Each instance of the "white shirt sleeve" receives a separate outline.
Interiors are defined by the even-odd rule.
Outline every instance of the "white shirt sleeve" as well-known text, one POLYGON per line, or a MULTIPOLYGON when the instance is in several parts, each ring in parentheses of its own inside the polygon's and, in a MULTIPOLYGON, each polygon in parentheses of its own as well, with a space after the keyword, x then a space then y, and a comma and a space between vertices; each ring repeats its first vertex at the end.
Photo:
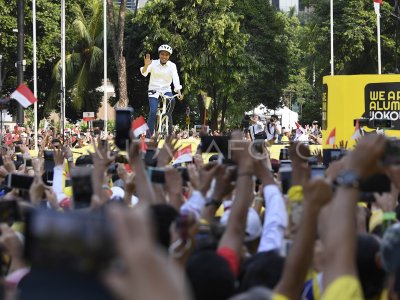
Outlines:
POLYGON ((182 213, 193 213, 195 214, 197 219, 200 219, 201 215, 201 213, 205 205, 206 201, 201 192, 197 191, 193 191, 190 198, 181 206, 180 211, 182 213))
POLYGON ((143 73, 142 70, 143 72, 144 67, 141 67, 140 70, 141 74, 145 77, 147 77, 148 74, 151 73, 151 69, 153 64, 153 61, 148 67, 146 71, 146 72, 143 73))
POLYGON ((265 202, 265 210, 263 230, 258 250, 258 252, 268 251, 277 249, 280 250, 282 246, 284 238, 284 232, 288 224, 288 218, 284 201, 283 197, 280 191, 276 185, 268 185, 264 187, 263 191, 265 202))
POLYGON ((62 201, 66 196, 63 192, 63 167, 62 165, 58 165, 54 167, 53 172, 54 172, 53 179, 53 185, 52 185, 54 193, 56 194, 58 203, 59 202, 62 201))
POLYGON ((180 84, 180 80, 179 78, 177 68, 175 63, 171 64, 172 72, 172 78, 174 87, 174 91, 177 92, 177 91, 182 89, 182 85, 180 84))

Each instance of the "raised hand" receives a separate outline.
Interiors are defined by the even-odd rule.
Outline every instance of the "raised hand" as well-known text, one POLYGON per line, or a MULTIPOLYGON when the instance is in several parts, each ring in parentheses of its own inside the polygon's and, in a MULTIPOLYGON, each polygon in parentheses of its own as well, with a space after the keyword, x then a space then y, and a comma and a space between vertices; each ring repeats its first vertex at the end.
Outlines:
POLYGON ((159 167, 163 167, 169 164, 173 158, 179 147, 177 146, 178 140, 172 135, 170 135, 166 137, 166 138, 163 146, 157 155, 157 166, 159 167))
POLYGON ((145 58, 144 59, 144 66, 148 66, 150 65, 152 61, 150 57, 150 54, 146 54, 145 58))
POLYGON ((331 201, 332 197, 332 188, 330 184, 326 180, 321 178, 317 178, 309 181, 306 185, 304 191, 304 196, 305 202, 313 208, 319 211, 321 208, 331 201))

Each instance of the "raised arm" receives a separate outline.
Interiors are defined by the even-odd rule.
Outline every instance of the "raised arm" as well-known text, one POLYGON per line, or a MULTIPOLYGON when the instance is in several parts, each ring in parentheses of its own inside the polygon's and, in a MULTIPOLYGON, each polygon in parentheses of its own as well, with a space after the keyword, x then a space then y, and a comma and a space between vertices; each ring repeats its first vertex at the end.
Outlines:
POLYGON ((140 68, 141 74, 146 77, 148 74, 149 72, 150 74, 151 69, 150 64, 151 66, 152 61, 150 57, 150 54, 146 54, 145 58, 144 59, 144 66, 140 68))
POLYGON ((236 163, 237 161, 238 169, 236 187, 235 200, 232 205, 230 215, 228 221, 227 226, 218 246, 219 249, 227 248, 235 252, 238 257, 240 256, 241 250, 245 235, 245 231, 248 209, 252 203, 253 197, 252 193, 254 168, 253 160, 249 151, 249 142, 237 140, 231 140, 231 147, 236 163))
POLYGON ((311 263, 314 244, 317 232, 317 222, 319 213, 322 207, 331 200, 332 194, 330 185, 322 179, 311 180, 306 186, 305 184, 304 195, 303 214, 300 222, 299 229, 294 239, 293 245, 286 260, 282 277, 275 289, 276 293, 283 295, 290 299, 299 299, 307 272, 311 263))
POLYGON ((343 170, 339 175, 336 180, 339 184, 334 198, 329 208, 329 213, 324 220, 326 231, 321 234, 326 254, 329 258, 324 265, 324 288, 328 293, 327 289, 336 279, 348 275, 348 279, 355 282, 356 270, 355 254, 356 250, 356 205, 359 198, 358 179, 363 179, 375 173, 378 169, 378 162, 384 151, 385 143, 385 137, 381 135, 369 135, 359 141, 355 150, 350 153, 346 164, 343 170))

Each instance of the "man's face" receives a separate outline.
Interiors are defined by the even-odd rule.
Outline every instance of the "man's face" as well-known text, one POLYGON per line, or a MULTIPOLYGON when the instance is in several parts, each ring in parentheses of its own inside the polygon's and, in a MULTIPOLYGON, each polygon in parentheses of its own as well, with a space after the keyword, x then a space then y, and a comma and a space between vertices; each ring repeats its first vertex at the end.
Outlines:
POLYGON ((168 61, 170 57, 170 56, 169 52, 165 51, 160 51, 159 56, 161 64, 166 64, 168 61))

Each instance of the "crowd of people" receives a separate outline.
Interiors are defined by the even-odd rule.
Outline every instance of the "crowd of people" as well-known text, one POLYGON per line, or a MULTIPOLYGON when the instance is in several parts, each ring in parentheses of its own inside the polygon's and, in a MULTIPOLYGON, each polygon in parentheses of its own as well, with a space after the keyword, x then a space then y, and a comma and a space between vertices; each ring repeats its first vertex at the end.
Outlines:
MULTIPOLYGON (((398 160, 386 159, 387 137, 371 134, 359 140, 354 150, 340 153, 336 161, 310 155, 309 144, 321 144, 321 131, 316 121, 310 126, 296 125, 295 129, 282 127, 277 116, 272 116, 265 122, 257 115, 244 120, 241 130, 228 133, 212 132, 178 131, 162 140, 141 138, 121 141, 110 132, 106 137, 99 127, 83 133, 76 126, 59 134, 55 128, 49 127, 39 131, 39 152, 34 152, 33 132, 28 128, 17 127, 4 133, 0 150, 0 299, 43 300, 49 299, 194 300, 210 300, 361 299, 400 299, 400 232, 399 217, 400 165, 384 163, 398 160), (285 142, 289 147, 281 150, 287 152, 281 161, 270 158, 268 145, 285 142), (178 147, 180 139, 201 141, 195 154, 178 147), (205 147, 205 140, 216 146, 205 147)), ((147 137, 153 136, 159 94, 172 95, 171 82, 180 99, 182 95, 176 65, 169 61, 173 49, 167 45, 160 45, 159 60, 152 61, 149 54, 144 58, 143 77, 149 74, 149 123, 147 137)), ((173 102, 168 114, 172 131, 173 102)))
POLYGON ((287 144, 291 142, 299 141, 315 145, 322 145, 322 133, 321 128, 318 124, 318 121, 313 121, 311 125, 302 126, 297 122, 295 122, 295 128, 287 128, 281 125, 278 116, 273 115, 268 119, 264 121, 259 115, 255 115, 251 116, 245 116, 244 121, 242 121, 242 128, 245 130, 247 139, 251 140, 264 139, 270 144, 287 144))
MULTIPOLYGON (((178 150, 176 137, 168 136, 161 147, 154 138, 143 147, 143 140, 132 140, 124 155, 113 146, 113 140, 102 139, 101 131, 89 140, 94 152, 73 159, 73 143, 66 143, 52 132, 44 132, 43 147, 36 158, 25 145, 19 144, 21 154, 15 153, 16 144, 11 143, 1 149, 0 184, 0 250, 1 290, 4 299, 236 299, 397 299, 400 294, 400 239, 399 212, 400 166, 382 164, 387 139, 382 135, 368 135, 359 141, 356 148, 324 169, 324 176, 311 178, 309 146, 297 141, 289 147, 291 168, 288 190, 283 188, 287 166, 270 160, 266 147, 256 147, 239 130, 230 134, 228 159, 220 159, 219 155, 207 156, 198 150, 189 161, 177 165, 172 163, 178 150), (366 194, 361 184, 374 173, 385 173, 391 183, 390 190, 366 194)), ((16 130, 19 136, 24 137, 22 130, 16 130)))

